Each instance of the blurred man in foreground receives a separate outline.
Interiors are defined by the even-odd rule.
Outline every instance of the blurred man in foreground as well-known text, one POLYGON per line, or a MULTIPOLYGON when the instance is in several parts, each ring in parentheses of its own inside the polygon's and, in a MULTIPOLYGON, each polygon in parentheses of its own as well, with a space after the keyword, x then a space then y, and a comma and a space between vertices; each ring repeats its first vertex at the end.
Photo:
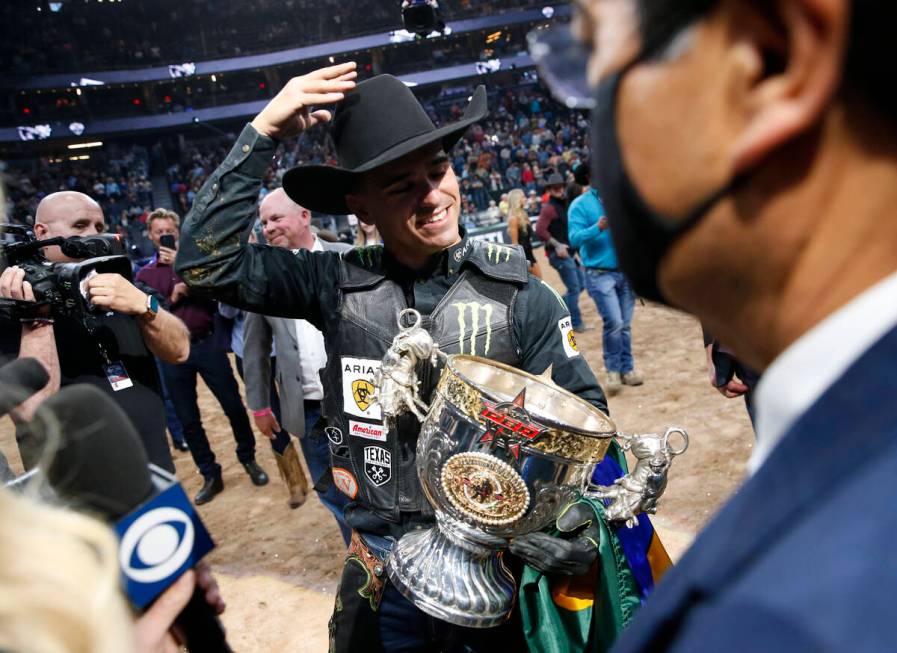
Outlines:
POLYGON ((600 189, 622 268, 640 295, 689 309, 746 364, 764 373, 756 392, 757 442, 746 485, 709 525, 619 641, 616 651, 723 651, 729 652, 880 651, 893 650, 892 598, 897 590, 897 576, 891 563, 897 522, 892 503, 893 480, 897 474, 897 273, 897 91, 896 3, 838 0, 793 0, 769 4, 743 0, 581 0, 573 32, 590 50, 587 75, 594 91, 592 148, 596 183, 600 189))

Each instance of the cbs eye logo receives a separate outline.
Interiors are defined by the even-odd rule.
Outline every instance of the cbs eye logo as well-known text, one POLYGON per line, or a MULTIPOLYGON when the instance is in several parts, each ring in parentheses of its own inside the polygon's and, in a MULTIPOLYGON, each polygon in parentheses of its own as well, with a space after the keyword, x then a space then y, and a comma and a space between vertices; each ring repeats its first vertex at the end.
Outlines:
POLYGON ((122 537, 119 555, 120 566, 124 574, 133 581, 141 583, 155 583, 163 580, 181 568, 189 558, 192 551, 195 537, 194 526, 189 516, 181 510, 169 507, 161 507, 153 510, 141 516, 129 527, 122 537))

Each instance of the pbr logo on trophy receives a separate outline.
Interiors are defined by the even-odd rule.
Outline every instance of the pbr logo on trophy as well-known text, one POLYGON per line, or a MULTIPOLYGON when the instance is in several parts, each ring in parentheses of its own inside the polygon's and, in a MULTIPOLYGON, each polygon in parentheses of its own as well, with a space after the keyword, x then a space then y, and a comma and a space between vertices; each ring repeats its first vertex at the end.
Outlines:
POLYGON ((413 309, 405 309, 398 317, 400 329, 374 378, 374 398, 389 429, 406 411, 415 414, 422 424, 417 446, 417 472, 426 497, 435 510, 436 526, 407 533, 398 541, 387 561, 387 574, 398 590, 423 611, 448 622, 467 627, 491 627, 500 624, 511 614, 517 585, 501 559, 512 538, 552 525, 564 507, 583 496, 603 499, 605 519, 630 526, 638 524, 638 513, 653 513, 665 487, 671 460, 686 450, 689 438, 684 430, 670 427, 664 434, 622 435, 605 413, 551 382, 550 368, 539 377, 485 358, 464 354, 444 355, 421 324, 421 315, 413 309), (609 486, 591 485, 591 473, 615 440, 638 459, 632 471, 609 486), (418 395, 418 373, 425 366, 443 369, 429 407, 418 395))

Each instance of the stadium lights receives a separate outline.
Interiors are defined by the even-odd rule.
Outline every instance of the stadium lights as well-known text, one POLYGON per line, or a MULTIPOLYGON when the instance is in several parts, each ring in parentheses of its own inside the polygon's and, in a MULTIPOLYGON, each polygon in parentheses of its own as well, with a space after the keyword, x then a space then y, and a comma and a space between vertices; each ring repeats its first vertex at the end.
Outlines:
POLYGON ((71 156, 67 158, 71 161, 89 160, 91 158, 90 155, 79 155, 75 156, 71 156))
POLYGON ((71 144, 66 147, 71 150, 92 148, 99 147, 103 145, 103 141, 93 141, 95 142, 90 142, 71 144))

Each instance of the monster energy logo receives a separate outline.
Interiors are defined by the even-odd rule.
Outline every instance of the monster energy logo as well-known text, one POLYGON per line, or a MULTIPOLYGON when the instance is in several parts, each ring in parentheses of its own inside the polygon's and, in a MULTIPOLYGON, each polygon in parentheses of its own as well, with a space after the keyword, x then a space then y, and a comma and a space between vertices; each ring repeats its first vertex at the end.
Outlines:
POLYGON ((359 260, 365 267, 370 268, 374 267, 374 258, 379 252, 382 246, 378 245, 374 245, 366 247, 356 248, 356 250, 359 260))
POLYGON ((513 252, 512 248, 503 245, 492 243, 487 244, 486 257, 489 262, 496 264, 509 261, 513 252))
POLYGON ((482 311, 485 317, 485 338, 483 356, 488 355, 491 344, 493 304, 481 304, 477 302, 456 302, 452 304, 458 312, 459 341, 460 353, 465 354, 465 340, 468 336, 467 325, 468 310, 470 315, 470 326, 468 354, 477 355, 476 349, 477 339, 480 323, 480 312, 482 311))

